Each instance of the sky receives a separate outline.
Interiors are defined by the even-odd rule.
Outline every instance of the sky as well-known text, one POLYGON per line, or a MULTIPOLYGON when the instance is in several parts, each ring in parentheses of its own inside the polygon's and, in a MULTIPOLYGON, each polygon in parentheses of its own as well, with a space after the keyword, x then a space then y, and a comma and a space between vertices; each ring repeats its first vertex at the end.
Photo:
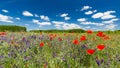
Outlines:
POLYGON ((120 30, 120 7, 120 0, 0 0, 0 25, 12 25, 25 26, 29 32, 29 30, 42 30, 55 29, 62 30, 73 29, 77 29, 92 30, 120 30))

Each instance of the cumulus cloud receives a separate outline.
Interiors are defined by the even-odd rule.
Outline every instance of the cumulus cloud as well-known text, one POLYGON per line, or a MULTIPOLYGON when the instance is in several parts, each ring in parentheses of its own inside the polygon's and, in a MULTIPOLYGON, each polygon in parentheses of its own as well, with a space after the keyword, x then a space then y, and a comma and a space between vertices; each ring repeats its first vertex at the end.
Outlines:
POLYGON ((91 26, 83 26, 85 27, 81 29, 87 30, 91 29, 91 26))
POLYGON ((66 17, 63 19, 67 20, 70 20, 70 17, 66 17))
POLYGON ((94 18, 101 18, 104 14, 101 12, 99 12, 95 14, 91 17, 94 18))
POLYGON ((88 26, 84 28, 89 29, 92 28, 90 27, 92 26, 88 26))
POLYGON ((87 10, 93 8, 89 6, 83 6, 81 10, 82 11, 87 10))
POLYGON ((61 13, 60 17, 67 17, 69 15, 66 13, 62 14, 61 13))
POLYGON ((88 20, 85 18, 79 18, 81 19, 77 19, 77 21, 82 22, 88 20))
POLYGON ((39 22, 38 24, 42 26, 49 25, 51 25, 51 23, 49 22, 39 22))
POLYGON ((57 29, 61 29, 61 28, 66 30, 69 29, 74 29, 81 28, 81 26, 77 24, 73 23, 70 23, 58 21, 52 21, 52 22, 57 29))
POLYGON ((93 11, 94 13, 98 11, 96 10, 93 11))
POLYGON ((62 28, 66 30, 69 29, 76 29, 81 28, 81 26, 73 23, 64 23, 62 27, 62 28))
POLYGON ((94 13, 91 11, 85 12, 86 15, 89 15, 94 13))
POLYGON ((61 25, 65 23, 65 22, 56 21, 52 21, 53 24, 57 25, 61 25))
POLYGON ((61 25, 54 25, 57 29, 61 29, 61 25))
POLYGON ((23 11, 23 13, 21 13, 25 16, 33 16, 33 14, 28 11, 23 11))
POLYGON ((52 22, 57 29, 63 28, 62 27, 62 26, 65 22, 56 21, 52 21, 52 22))
POLYGON ((89 15, 94 13, 98 11, 96 10, 92 10, 94 11, 88 11, 84 13, 87 15, 89 15))
POLYGON ((115 11, 107 11, 105 12, 101 13, 103 12, 99 12, 93 15, 92 18, 96 18, 94 19, 99 18, 100 18, 104 20, 107 19, 115 18, 116 16, 115 15, 111 15, 111 13, 115 13, 115 11))
POLYGON ((8 13, 8 10, 3 9, 2 12, 8 13))
POLYGON ((2 12, 8 13, 8 10, 3 9, 2 12))
POLYGON ((30 24, 25 24, 25 26, 30 26, 30 24))
POLYGON ((36 14, 33 16, 38 17, 40 17, 36 14))
POLYGON ((117 16, 113 15, 103 15, 105 16, 101 17, 101 19, 106 19, 115 18, 117 16))
POLYGON ((0 14, 0 21, 5 22, 12 23, 14 22, 10 19, 13 19, 13 17, 8 16, 0 14))
POLYGON ((37 20, 33 19, 33 21, 32 19, 33 23, 39 23, 39 20, 37 20))
POLYGON ((100 26, 104 26, 106 24, 101 23, 89 22, 85 21, 87 22, 82 22, 79 24, 88 25, 93 25, 100 26))
POLYGON ((117 11, 107 11, 103 13, 105 14, 103 15, 110 15, 111 13, 115 13, 117 11))
POLYGON ((117 25, 115 24, 110 24, 105 26, 106 30, 114 30, 117 25))
POLYGON ((20 20, 20 18, 18 17, 14 18, 17 20, 20 20))
POLYGON ((33 23, 35 23, 41 26, 50 25, 52 24, 49 22, 41 22, 38 20, 33 19, 33 21, 32 19, 33 23))
POLYGON ((64 20, 70 20, 70 16, 69 18, 67 13, 63 13, 65 14, 62 14, 59 16, 64 18, 64 20))
POLYGON ((102 23, 98 23, 94 22, 86 21, 88 19, 84 18, 81 18, 76 20, 80 22, 80 24, 87 25, 91 25, 100 26, 104 26, 106 24, 102 23))
POLYGON ((117 18, 113 19, 107 21, 103 21, 103 23, 110 24, 111 23, 115 23, 113 22, 120 20, 117 18))
POLYGON ((41 15, 40 17, 42 20, 49 21, 50 20, 48 16, 41 15))

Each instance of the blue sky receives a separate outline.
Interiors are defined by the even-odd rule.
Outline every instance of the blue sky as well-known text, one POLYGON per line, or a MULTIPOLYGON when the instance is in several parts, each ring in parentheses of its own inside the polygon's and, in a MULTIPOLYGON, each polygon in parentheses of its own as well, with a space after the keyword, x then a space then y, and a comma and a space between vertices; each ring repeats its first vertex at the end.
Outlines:
POLYGON ((89 29, 94 30, 116 30, 120 29, 120 19, 119 21, 120 15, 120 10, 119 8, 120 4, 120 0, 0 0, 0 25, 16 25, 23 26, 27 27, 28 30, 43 29, 43 30, 50 29, 74 29, 79 28, 87 30, 89 29))

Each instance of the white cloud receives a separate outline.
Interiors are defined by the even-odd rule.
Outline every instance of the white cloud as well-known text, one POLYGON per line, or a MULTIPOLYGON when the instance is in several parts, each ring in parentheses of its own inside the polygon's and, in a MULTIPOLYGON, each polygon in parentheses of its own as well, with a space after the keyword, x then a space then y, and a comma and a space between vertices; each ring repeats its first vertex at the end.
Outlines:
POLYGON ((110 15, 111 13, 115 13, 117 11, 107 11, 103 13, 105 14, 103 15, 110 15))
POLYGON ((85 18, 79 18, 81 19, 77 19, 77 21, 82 22, 88 20, 85 18))
POLYGON ((79 24, 90 25, 90 24, 93 25, 100 26, 104 26, 106 24, 101 23, 89 22, 82 22, 79 24))
POLYGON ((30 24, 25 24, 25 26, 30 26, 30 24))
POLYGON ((52 22, 57 29, 63 28, 62 27, 62 26, 65 22, 56 21, 52 21, 52 22))
POLYGON ((53 21, 51 22, 56 25, 61 25, 65 23, 65 22, 53 21))
POLYGON ((64 18, 64 20, 70 20, 72 18, 68 17, 68 14, 66 13, 62 14, 59 16, 64 18))
POLYGON ((94 25, 99 26, 104 26, 106 24, 100 23, 94 23, 94 25))
POLYGON ((81 10, 81 11, 91 9, 93 7, 87 6, 83 6, 81 10))
POLYGON ((33 19, 33 21, 32 19, 33 23, 39 23, 39 20, 37 20, 33 19))
POLYGON ((61 29, 62 26, 60 25, 54 25, 57 29, 61 29))
POLYGON ((66 30, 69 29, 74 29, 81 28, 81 26, 77 24, 73 23, 62 22, 58 21, 52 21, 52 22, 57 29, 61 29, 61 28, 66 30))
POLYGON ((40 17, 42 20, 49 21, 49 17, 47 16, 41 15, 40 17))
POLYGON ((115 23, 113 22, 120 20, 117 18, 113 19, 112 19, 108 21, 103 21, 103 23, 110 24, 111 23, 115 23))
POLYGON ((66 13, 62 14, 61 13, 60 17, 67 17, 69 15, 66 13))
POLYGON ((91 17, 94 18, 101 18, 104 14, 100 12, 99 12, 95 14, 91 17))
POLYGON ((23 11, 22 15, 23 14, 25 16, 33 16, 33 14, 27 11, 23 11))
POLYGON ((80 24, 88 25, 89 24, 95 24, 91 22, 81 22, 80 24))
POLYGON ((18 17, 14 18, 17 20, 20 20, 20 18, 18 17))
POLYGON ((110 24, 105 26, 106 30, 114 30, 117 25, 115 24, 110 24))
POLYGON ((104 20, 105 19, 109 19, 117 17, 115 15, 111 15, 111 13, 115 13, 115 11, 107 11, 105 12, 101 13, 103 12, 99 12, 93 15, 92 18, 100 18, 104 20))
POLYGON ((101 19, 106 19, 115 18, 117 16, 111 15, 103 15, 105 16, 101 17, 101 19))
POLYGON ((10 19, 13 19, 13 17, 8 16, 0 14, 0 21, 5 22, 12 23, 14 22, 10 19))
POLYGON ((2 11, 6 13, 8 13, 8 10, 3 9, 2 11))
POLYGON ((73 23, 68 24, 70 23, 64 23, 62 27, 62 28, 66 30, 69 29, 76 29, 81 28, 81 26, 73 23))
POLYGON ((87 15, 89 15, 94 13, 98 11, 96 10, 92 10, 94 11, 88 11, 84 13, 87 15))
POLYGON ((52 24, 49 22, 39 22, 39 20, 37 20, 33 19, 33 21, 32 19, 33 23, 35 23, 41 26, 50 25, 52 24))
POLYGON ((85 12, 86 15, 89 15, 94 13, 91 11, 85 12))
POLYGON ((40 17, 36 14, 33 16, 38 17, 40 17))
POLYGON ((85 27, 81 29, 87 30, 91 29, 91 26, 83 26, 85 27))
POLYGON ((63 19, 67 20, 70 20, 70 17, 66 17, 63 19))
POLYGON ((88 26, 84 28, 89 29, 92 27, 88 26))
POLYGON ((51 23, 49 22, 39 22, 38 24, 42 26, 49 25, 51 25, 51 23))
POLYGON ((94 13, 98 11, 96 10, 93 11, 94 13))

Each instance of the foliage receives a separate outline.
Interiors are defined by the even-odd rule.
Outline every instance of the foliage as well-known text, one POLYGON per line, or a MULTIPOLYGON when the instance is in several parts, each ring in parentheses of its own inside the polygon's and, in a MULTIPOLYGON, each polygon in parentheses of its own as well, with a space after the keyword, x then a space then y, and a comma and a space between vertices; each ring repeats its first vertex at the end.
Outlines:
POLYGON ((26 27, 19 26, 13 25, 0 25, 0 31, 2 32, 6 31, 15 32, 26 31, 26 27))
POLYGON ((39 33, 39 32, 52 33, 73 33, 71 32, 80 33, 84 33, 86 31, 82 29, 75 29, 63 30, 57 30, 53 29, 51 30, 32 30, 29 32, 35 32, 39 33))

